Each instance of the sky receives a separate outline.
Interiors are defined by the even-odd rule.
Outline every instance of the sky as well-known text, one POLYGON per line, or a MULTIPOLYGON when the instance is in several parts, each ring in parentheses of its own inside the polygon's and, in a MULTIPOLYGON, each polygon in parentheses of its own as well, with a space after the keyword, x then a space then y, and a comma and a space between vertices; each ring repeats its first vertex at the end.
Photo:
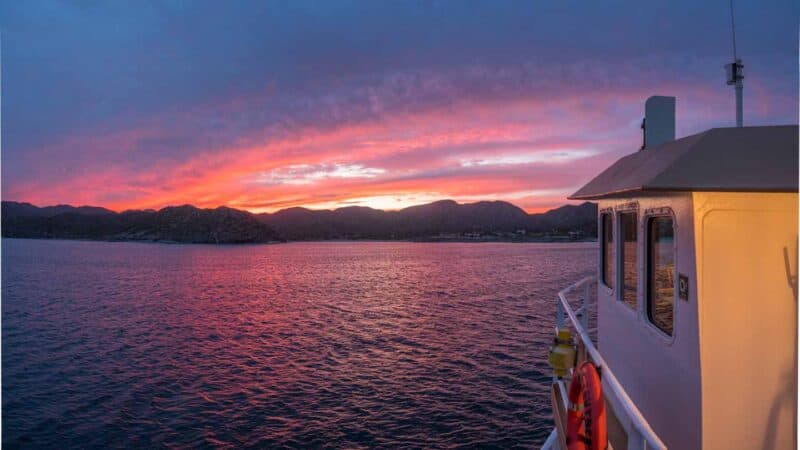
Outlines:
MULTIPOLYGON (((228 206, 262 213, 290 207, 331 208, 356 205, 392 209, 448 198, 461 202, 507 200, 533 213, 568 203, 565 198, 618 158, 640 148, 644 100, 651 95, 677 96, 677 136, 735 124, 734 90, 725 84, 724 65, 733 59, 729 1, 379 1, 85 1, 9 1, 0 3, 1 142, 2 198, 38 204, 100 205, 116 210, 190 204, 202 207, 228 206)), ((798 124, 798 1, 735 1, 735 5, 737 53, 745 63, 744 125, 798 124)))

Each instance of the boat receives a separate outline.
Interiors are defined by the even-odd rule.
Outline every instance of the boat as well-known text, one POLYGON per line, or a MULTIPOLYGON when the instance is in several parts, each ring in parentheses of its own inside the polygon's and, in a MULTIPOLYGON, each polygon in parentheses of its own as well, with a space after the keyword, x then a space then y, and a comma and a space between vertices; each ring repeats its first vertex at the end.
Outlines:
POLYGON ((675 97, 653 96, 645 102, 644 146, 612 164, 569 198, 598 202, 598 254, 595 275, 578 281, 559 292, 556 301, 556 336, 548 357, 554 369, 551 391, 554 426, 543 449, 605 448, 614 449, 780 449, 797 447, 798 126, 741 126, 714 129, 675 139, 675 97), (599 389, 592 388, 593 379, 599 379, 599 389), (596 332, 589 324, 596 319, 596 332))

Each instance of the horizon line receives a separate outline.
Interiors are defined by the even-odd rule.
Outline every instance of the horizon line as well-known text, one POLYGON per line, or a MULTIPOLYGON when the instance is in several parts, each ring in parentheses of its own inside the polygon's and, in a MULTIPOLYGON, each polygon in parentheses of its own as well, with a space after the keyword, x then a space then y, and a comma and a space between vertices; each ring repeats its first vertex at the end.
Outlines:
POLYGON ((362 208, 385 212, 396 212, 405 210, 410 208, 428 205, 443 202, 452 202, 460 206, 472 205, 482 203, 505 203, 514 206, 529 215, 536 214, 541 214, 561 208, 565 206, 578 206, 588 203, 594 203, 590 201, 575 202, 577 201, 566 200, 559 206, 549 208, 534 212, 529 211, 512 202, 505 200, 483 200, 460 202, 451 198, 443 198, 429 202, 406 206, 402 208, 394 209, 383 209, 360 205, 348 205, 335 208, 314 208, 303 206, 292 206, 275 210, 271 212, 255 212, 245 208, 239 208, 227 205, 218 205, 214 207, 202 207, 188 203, 169 205, 158 208, 132 208, 120 210, 113 209, 105 206, 85 204, 81 205, 75 205, 67 203, 62 203, 40 206, 28 201, 10 200, 3 199, 2 203, 10 202, 8 203, 26 204, 39 209, 58 207, 85 208, 99 208, 107 210, 116 214, 120 214, 129 211, 160 211, 167 208, 172 208, 188 206, 202 210, 215 210, 221 208, 225 208, 247 212, 254 215, 269 214, 273 214, 292 209, 302 209, 310 211, 335 211, 348 208, 362 208))

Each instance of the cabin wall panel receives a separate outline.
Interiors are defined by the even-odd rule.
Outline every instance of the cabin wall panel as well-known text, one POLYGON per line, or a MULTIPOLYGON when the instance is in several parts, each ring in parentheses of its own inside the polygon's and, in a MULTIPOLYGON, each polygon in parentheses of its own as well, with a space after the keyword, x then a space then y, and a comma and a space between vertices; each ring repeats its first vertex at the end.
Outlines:
POLYGON ((790 283, 789 274, 797 275, 797 194, 761 193, 695 193, 695 226, 697 234, 699 312, 700 320, 703 413, 703 449, 749 448, 758 449, 795 448, 796 399, 797 309, 796 285, 790 283))
MULTIPOLYGON (((701 443, 701 395, 696 295, 694 289, 695 268, 693 210, 691 193, 624 198, 601 201, 598 208, 629 209, 632 202, 638 203, 638 298, 637 309, 633 310, 618 298, 618 292, 598 284, 598 342, 601 352, 632 399, 656 432, 670 448, 699 448, 701 443), (646 274, 645 268, 646 252, 646 210, 667 207, 675 220, 675 279, 677 284, 678 273, 687 275, 690 280, 689 301, 678 300, 675 285, 674 322, 673 336, 667 336, 650 323, 645 312, 646 274)), ((619 245, 620 240, 616 235, 614 241, 619 245)), ((622 283, 616 282, 617 290, 622 283)))

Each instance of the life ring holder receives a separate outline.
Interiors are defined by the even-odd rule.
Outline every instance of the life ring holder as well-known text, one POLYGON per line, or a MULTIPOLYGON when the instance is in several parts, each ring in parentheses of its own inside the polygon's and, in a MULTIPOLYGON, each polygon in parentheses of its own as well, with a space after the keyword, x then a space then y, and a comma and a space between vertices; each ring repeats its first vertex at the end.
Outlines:
POLYGON ((567 419, 567 446, 569 450, 606 450, 608 441, 605 405, 602 393, 602 387, 600 377, 595 365, 589 361, 585 361, 574 370, 572 379, 569 387, 567 419))

